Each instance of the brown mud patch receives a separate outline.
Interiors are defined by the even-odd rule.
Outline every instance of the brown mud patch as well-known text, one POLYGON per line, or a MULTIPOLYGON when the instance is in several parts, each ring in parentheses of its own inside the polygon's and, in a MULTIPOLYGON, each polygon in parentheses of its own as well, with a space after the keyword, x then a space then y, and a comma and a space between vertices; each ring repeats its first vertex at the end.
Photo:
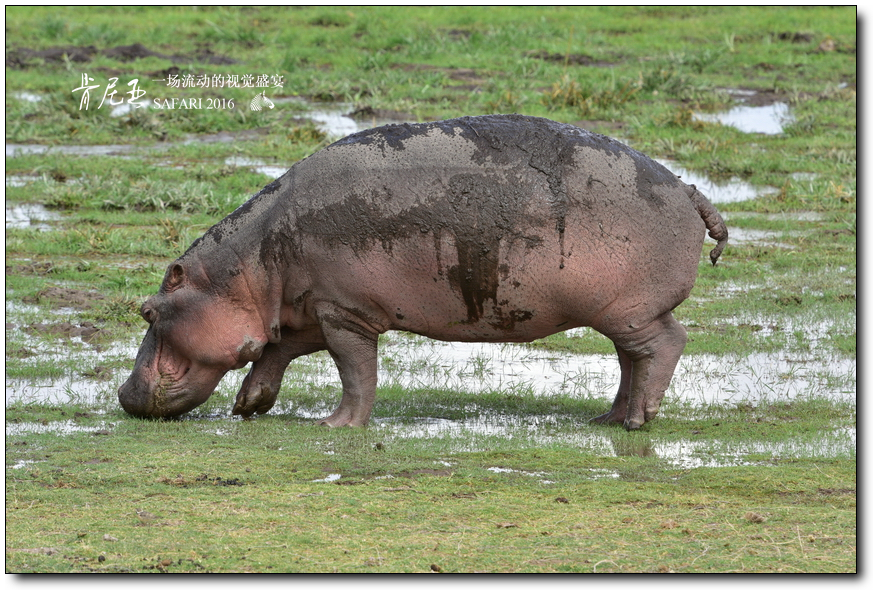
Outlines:
MULTIPOLYGON (((752 107, 767 106, 780 102, 785 103, 790 103, 790 98, 787 94, 764 90, 741 88, 737 88, 743 94, 737 98, 740 98, 743 105, 752 107)), ((734 94, 737 92, 730 89, 725 89, 730 94, 734 94)))
POLYGON ((51 262, 33 262, 29 264, 12 266, 7 265, 5 268, 5 275, 29 275, 33 274, 43 276, 54 272, 54 264, 51 262))
POLYGON ((363 106, 352 111, 347 116, 355 120, 367 120, 376 119, 381 120, 416 121, 417 119, 415 115, 411 113, 387 109, 380 109, 367 106, 363 106))
POLYGON ((575 54, 569 53, 567 54, 553 53, 543 50, 536 50, 523 53, 524 57, 560 63, 570 65, 575 65, 593 67, 608 67, 616 65, 618 62, 599 59, 583 54, 575 54))
POLYGON ((165 54, 151 50, 138 42, 131 45, 126 45, 100 50, 93 46, 61 46, 38 50, 20 47, 9 51, 6 58, 6 66, 16 69, 24 69, 37 66, 42 62, 57 63, 63 63, 67 60, 77 63, 87 63, 93 60, 98 55, 124 62, 128 62, 143 58, 154 57, 165 59, 175 62, 185 62, 196 61, 213 65, 227 65, 241 63, 229 57, 215 53, 207 46, 200 47, 193 55, 165 54))
POLYGON ((617 132, 622 132, 627 128, 627 124, 621 121, 591 120, 579 120, 572 123, 574 125, 583 129, 606 134, 611 135, 617 132))
POLYGON ((106 333, 94 326, 91 322, 84 322, 76 326, 68 322, 63 322, 54 324, 34 323, 22 328, 26 333, 34 335, 46 335, 67 338, 80 337, 85 343, 90 343, 106 333))
POLYGON ((42 303, 47 302, 56 307, 71 307, 75 309, 87 309, 91 307, 98 301, 106 299, 102 294, 92 291, 87 291, 58 287, 50 287, 37 293, 36 296, 29 296, 22 299, 23 303, 42 303))
POLYGON ((487 83, 488 79, 481 73, 473 69, 465 68, 451 68, 435 66, 427 64, 405 64, 395 64, 391 66, 394 69, 400 69, 407 72, 441 72, 451 80, 465 82, 466 84, 455 86, 449 86, 450 89, 473 90, 487 83))

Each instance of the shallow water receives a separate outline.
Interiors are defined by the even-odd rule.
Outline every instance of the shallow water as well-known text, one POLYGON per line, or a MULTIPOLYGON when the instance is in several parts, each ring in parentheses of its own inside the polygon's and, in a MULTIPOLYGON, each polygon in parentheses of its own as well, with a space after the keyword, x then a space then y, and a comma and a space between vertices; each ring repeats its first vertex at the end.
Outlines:
POLYGON ((52 226, 45 222, 59 221, 61 217, 60 215, 47 209, 42 204, 28 203, 11 205, 7 203, 5 210, 5 229, 13 228, 18 229, 31 227, 43 231, 51 230, 52 226))
POLYGON ((268 176, 273 179, 277 179, 288 171, 288 167, 282 166, 271 165, 259 160, 242 157, 230 157, 225 159, 224 163, 229 166, 250 167, 257 172, 268 176))
MULTIPOLYGON (((448 388, 472 393, 496 391, 547 396, 558 394, 601 399, 606 410, 618 386, 619 368, 615 356, 547 352, 512 344, 446 343, 415 336, 402 336, 380 346, 380 385, 398 384, 408 388, 448 388)), ((467 418, 449 419, 431 416, 372 419, 372 428, 390 438, 446 438, 457 441, 457 451, 485 450, 490 437, 510 438, 519 437, 537 444, 570 444, 606 456, 634 455, 663 459, 680 468, 745 464, 749 455, 830 457, 855 452, 855 428, 823 434, 815 440, 774 443, 723 444, 689 439, 678 442, 642 442, 631 447, 614 441, 608 429, 568 424, 573 418, 563 415, 539 415, 525 416, 495 414, 471 401, 467 418)), ((662 415, 695 413, 710 406, 748 404, 757 406, 807 397, 824 397, 854 403, 856 363, 850 359, 791 359, 784 353, 730 357, 699 355, 682 357, 662 408, 662 415)), ((126 369, 103 381, 76 373, 53 379, 6 380, 6 403, 45 403, 55 406, 77 403, 99 408, 116 408, 116 389, 127 377, 126 369)), ((336 367, 328 355, 321 353, 296 359, 286 375, 286 382, 301 381, 312 387, 329 387, 337 396, 318 407, 299 408, 295 400, 281 395, 272 414, 294 414, 309 421, 326 416, 340 397, 341 385, 336 367)), ((79 367, 91 367, 109 357, 134 360, 137 343, 119 344, 104 352, 80 342, 77 347, 30 344, 41 362, 55 358, 75 358, 79 367)), ((45 431, 61 435, 77 432, 109 430, 112 424, 83 427, 71 420, 46 423, 6 423, 6 436, 45 431)), ((230 416, 231 402, 206 418, 209 430, 220 436, 232 436, 236 429, 229 427, 240 418, 230 416)), ((233 396, 243 380, 246 370, 230 371, 218 389, 233 396)), ((591 470, 592 479, 623 476, 617 471, 591 470)), ((554 480, 546 473, 518 473, 548 484, 554 480)), ((328 483, 339 478, 337 473, 320 480, 328 483)), ((511 474, 498 465, 495 474, 511 474)))
POLYGON ((715 204, 741 201, 753 199, 764 195, 778 192, 778 188, 767 186, 755 186, 737 177, 724 181, 716 181, 698 172, 689 170, 671 160, 655 159, 683 180, 688 185, 695 185, 702 194, 707 197, 709 201, 715 204))
MULTIPOLYGON (((807 457, 833 457, 851 454, 856 447, 856 428, 833 431, 813 440, 797 440, 775 443, 698 441, 688 438, 678 441, 653 441, 644 436, 631 443, 625 437, 611 434, 608 428, 598 427, 596 432, 582 424, 575 434, 567 431, 566 417, 544 416, 529 417, 475 416, 461 420, 419 418, 411 423, 407 420, 375 419, 372 427, 396 438, 442 438, 457 439, 466 445, 472 439, 478 447, 457 449, 467 451, 485 450, 488 445, 488 437, 496 436, 504 438, 523 437, 541 445, 556 443, 571 444, 601 456, 634 456, 665 460, 679 468, 714 467, 755 463, 748 456, 761 455, 774 458, 807 457)), ((592 477, 620 477, 619 472, 604 470, 592 470, 592 477)), ((493 467, 494 473, 512 473, 512 469, 493 467)), ((533 476, 542 476, 542 473, 527 473, 533 476)))
POLYGON ((6 143, 6 157, 13 157, 36 154, 61 154, 79 156, 110 156, 129 157, 128 154, 142 148, 129 144, 107 145, 48 145, 26 144, 10 144, 6 143))
POLYGON ((776 102, 770 105, 762 106, 751 106, 741 105, 724 112, 711 114, 699 113, 694 113, 694 119, 701 121, 731 126, 745 133, 759 133, 769 135, 775 135, 783 133, 785 125, 793 122, 793 118, 786 103, 776 102))

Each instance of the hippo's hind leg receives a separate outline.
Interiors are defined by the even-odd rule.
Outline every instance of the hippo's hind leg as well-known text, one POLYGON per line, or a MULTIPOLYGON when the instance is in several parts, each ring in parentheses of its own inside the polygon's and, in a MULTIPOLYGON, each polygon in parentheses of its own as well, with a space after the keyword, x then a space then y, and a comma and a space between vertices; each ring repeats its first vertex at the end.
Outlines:
POLYGON ((623 424, 627 413, 627 407, 630 391, 632 364, 630 358, 625 351, 616 345, 616 351, 618 355, 621 375, 618 391, 611 408, 608 412, 591 419, 591 422, 602 424, 623 424))
POLYGON ((687 340, 687 335, 683 326, 676 321, 671 312, 667 312, 651 323, 632 333, 606 334, 616 343, 622 368, 622 379, 618 394, 610 412, 594 420, 602 423, 621 422, 627 430, 637 429, 657 415, 662 400, 668 387, 687 340), (628 359, 630 363, 630 383, 626 382, 628 359), (622 350, 627 359, 622 359, 622 350))
POLYGON ((367 425, 374 402, 377 379, 377 354, 378 334, 362 321, 344 310, 335 308, 319 313, 319 321, 327 343, 327 347, 338 368, 343 389, 341 401, 336 410, 329 416, 319 421, 319 424, 335 427, 340 426, 362 426, 367 425))
POLYGON ((233 414, 248 417, 255 413, 264 414, 272 408, 277 398, 285 371, 290 362, 300 356, 316 352, 325 348, 324 339, 318 328, 298 332, 284 327, 281 333, 281 340, 277 343, 270 343, 265 346, 260 358, 254 362, 239 391, 232 412, 233 414))

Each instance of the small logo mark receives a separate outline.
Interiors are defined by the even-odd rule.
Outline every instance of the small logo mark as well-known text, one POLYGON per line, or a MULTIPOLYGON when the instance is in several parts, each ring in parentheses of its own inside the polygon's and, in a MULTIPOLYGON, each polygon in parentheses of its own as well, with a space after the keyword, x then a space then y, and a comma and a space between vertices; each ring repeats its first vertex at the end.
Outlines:
POLYGON ((261 111, 265 107, 274 108, 274 103, 267 98, 264 91, 260 93, 253 98, 250 103, 250 109, 253 111, 261 111))

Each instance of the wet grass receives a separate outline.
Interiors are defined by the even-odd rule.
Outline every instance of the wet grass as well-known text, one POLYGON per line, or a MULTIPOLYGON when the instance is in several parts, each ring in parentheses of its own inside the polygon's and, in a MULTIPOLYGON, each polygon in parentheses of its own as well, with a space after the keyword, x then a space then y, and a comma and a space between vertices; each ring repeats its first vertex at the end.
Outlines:
MULTIPOLYGON (((135 43, 185 61, 151 57, 128 61, 97 54, 90 63, 33 58, 27 66, 6 66, 6 142, 54 145, 137 145, 138 151, 85 157, 55 152, 6 158, 6 194, 7 205, 37 203, 61 218, 6 230, 6 356, 7 400, 6 492, 7 572, 235 571, 856 572, 855 368, 856 342, 856 181, 855 12, 848 7, 411 8, 161 8, 9 7, 7 14, 7 58, 17 49, 94 45, 98 51, 135 43), (233 110, 154 110, 111 118, 105 109, 80 111, 75 93, 82 77, 153 80, 174 65, 186 74, 282 74, 285 85, 269 94, 395 111, 417 121, 504 111, 545 116, 620 137, 642 151, 716 179, 736 179, 777 189, 758 198, 718 205, 732 230, 767 233, 766 241, 732 240, 714 269, 702 257, 697 285, 675 315, 690 329, 684 369, 701 400, 668 393, 661 417, 638 432, 591 426, 586 420, 606 410, 616 384, 599 372, 569 375, 546 393, 508 376, 500 387, 472 389, 496 368, 483 356, 448 367, 408 353, 421 342, 401 333, 383 337, 383 379, 370 429, 330 431, 311 424, 334 407, 341 393, 328 355, 292 365, 275 410, 248 422, 227 417, 244 370, 232 372, 210 400, 181 421, 142 421, 125 416, 114 399, 145 328, 136 309, 157 288, 167 264, 208 228, 270 181, 233 157, 287 167, 331 141, 303 117, 307 102, 283 102, 273 110, 249 111, 249 89, 191 90, 148 83, 149 98, 212 97, 235 101, 233 110), (727 90, 741 87, 789 104, 794 119, 780 135, 749 134, 693 117, 738 104, 727 90), (196 55, 230 57, 238 63, 210 64, 196 55), (417 374, 430 385, 406 386, 401 377, 417 374), (736 397, 703 394, 736 388, 736 397), (225 141, 204 140, 216 132, 230 134, 225 141)), ((612 343, 588 329, 533 343, 539 355, 613 355, 612 343)))
MULTIPOLYGON (((412 439, 380 429, 329 431, 286 416, 269 416, 250 422, 207 421, 141 422, 113 413, 107 416, 87 415, 72 419, 81 430, 62 436, 52 433, 13 437, 7 451, 7 532, 7 569, 14 571, 190 572, 233 571, 422 572, 435 568, 443 572, 742 571, 852 571, 855 566, 855 508, 854 457, 781 457, 767 451, 747 456, 740 466, 682 468, 646 453, 652 442, 637 434, 597 431, 619 454, 608 458, 597 445, 531 442, 521 429, 511 429, 513 437, 454 434, 412 439), (329 474, 343 475, 331 484, 329 474)), ((47 409, 22 412, 26 418, 71 420, 70 415, 47 409)), ((768 418, 791 418, 802 409, 775 408, 768 418)), ((733 427, 729 423, 697 424, 702 434, 733 427)), ((762 434, 747 428, 744 441, 762 434)), ((537 407, 518 408, 534 416, 537 407)))

